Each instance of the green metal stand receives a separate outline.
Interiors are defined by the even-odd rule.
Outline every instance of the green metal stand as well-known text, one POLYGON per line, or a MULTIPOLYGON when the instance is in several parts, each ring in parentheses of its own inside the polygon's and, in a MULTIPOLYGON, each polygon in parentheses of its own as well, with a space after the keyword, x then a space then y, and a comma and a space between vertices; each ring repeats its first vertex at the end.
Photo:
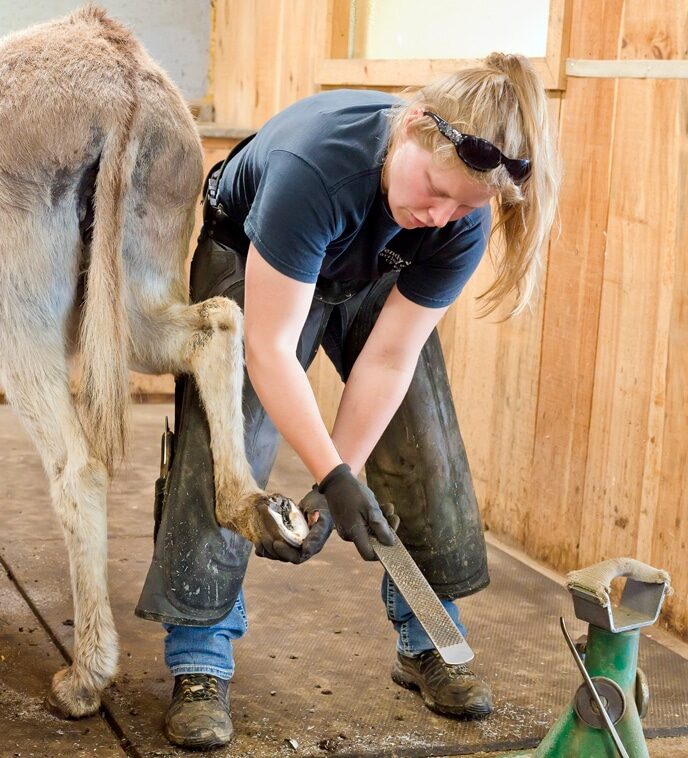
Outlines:
POLYGON ((565 623, 561 618, 562 630, 584 680, 566 709, 534 751, 509 754, 509 758, 650 758, 640 722, 649 698, 644 675, 636 668, 641 627, 656 622, 664 596, 670 585, 668 575, 631 559, 617 559, 569 575, 569 586, 578 618, 589 622, 587 639, 582 659, 568 634, 565 623), (612 607, 608 594, 610 577, 619 575, 634 577, 627 580, 620 606, 612 607), (624 573, 614 573, 616 567, 622 560, 624 573))
MULTIPOLYGON (((630 758, 649 758, 648 752, 635 699, 639 630, 619 633, 612 633, 590 625, 585 655, 585 667, 591 677, 605 677, 617 683, 624 694, 625 706, 623 715, 614 725, 630 758)), ((597 728, 589 725, 577 714, 575 697, 535 751, 518 754, 509 758, 615 758, 619 755, 611 735, 605 727, 597 728)), ((590 698, 590 709, 596 711, 594 701, 590 698)))

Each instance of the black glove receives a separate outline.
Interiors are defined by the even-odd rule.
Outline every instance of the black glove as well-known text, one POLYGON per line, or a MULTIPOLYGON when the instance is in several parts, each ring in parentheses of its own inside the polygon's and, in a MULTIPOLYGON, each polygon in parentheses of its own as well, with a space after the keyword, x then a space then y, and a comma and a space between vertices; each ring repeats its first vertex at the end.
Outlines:
POLYGON ((353 541, 360 555, 366 560, 377 560, 369 539, 369 530, 382 544, 393 545, 395 536, 372 491, 354 477, 348 465, 343 463, 334 468, 320 483, 319 490, 326 498, 338 533, 344 541, 353 541))
POLYGON ((381 503, 380 507, 392 530, 396 533, 400 524, 400 518, 396 515, 393 504, 389 502, 386 503, 381 503))
POLYGON ((312 489, 300 502, 298 506, 305 516, 309 526, 309 532, 301 547, 302 561, 306 561, 321 551, 330 535, 333 529, 333 519, 325 496, 320 493, 316 483, 312 489))
POLYGON ((258 556, 298 564, 304 562, 322 550, 333 529, 333 524, 326 498, 318 490, 315 484, 312 490, 299 502, 298 507, 305 516, 309 526, 309 532, 300 548, 288 544, 278 536, 265 535, 260 543, 256 546, 255 551, 258 556))

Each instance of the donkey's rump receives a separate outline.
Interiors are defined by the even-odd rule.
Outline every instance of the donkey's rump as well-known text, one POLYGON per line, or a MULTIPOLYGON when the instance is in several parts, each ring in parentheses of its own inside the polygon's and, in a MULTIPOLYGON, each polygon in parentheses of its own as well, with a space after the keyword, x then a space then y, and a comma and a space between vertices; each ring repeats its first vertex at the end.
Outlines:
POLYGON ((68 18, 29 29, 0 40, 0 203, 6 210, 15 207, 24 212, 52 211, 61 203, 70 203, 83 221, 87 208, 83 200, 93 193, 95 176, 109 135, 119 134, 124 182, 137 191, 137 197, 129 199, 131 210, 141 216, 160 204, 176 205, 175 211, 184 213, 200 189, 202 165, 200 143, 190 114, 177 89, 127 29, 100 10, 92 7, 78 11, 68 18))

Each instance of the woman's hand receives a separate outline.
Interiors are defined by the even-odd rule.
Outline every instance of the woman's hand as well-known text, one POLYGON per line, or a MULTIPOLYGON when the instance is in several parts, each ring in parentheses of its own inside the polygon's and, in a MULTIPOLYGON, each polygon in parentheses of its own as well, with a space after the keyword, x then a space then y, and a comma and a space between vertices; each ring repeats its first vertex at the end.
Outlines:
POLYGON ((260 556, 291 563, 298 564, 306 561, 321 551, 330 535, 333 528, 333 522, 326 498, 318 490, 318 486, 314 485, 312 490, 299 502, 298 507, 306 518, 310 531, 299 548, 287 544, 279 538, 273 540, 269 537, 256 546, 256 554, 260 556))
POLYGON ((394 534, 373 493, 367 486, 358 481, 347 464, 343 463, 334 468, 320 483, 319 490, 325 497, 338 533, 344 541, 353 541, 359 553, 365 560, 377 560, 369 538, 370 532, 382 543, 388 545, 394 544, 394 534))

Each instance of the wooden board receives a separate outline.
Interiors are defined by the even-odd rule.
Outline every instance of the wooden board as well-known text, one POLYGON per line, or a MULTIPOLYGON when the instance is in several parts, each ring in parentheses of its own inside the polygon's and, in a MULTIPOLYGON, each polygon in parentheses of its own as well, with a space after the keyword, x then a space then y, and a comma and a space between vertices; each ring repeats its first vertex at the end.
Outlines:
POLYGON ((653 531, 652 554, 670 567, 674 583, 679 591, 667 601, 665 617, 671 627, 688 637, 688 607, 685 590, 688 585, 688 481, 688 447, 686 439, 688 427, 688 254, 688 187, 684 178, 688 176, 688 83, 681 83, 679 97, 679 142, 677 204, 676 251, 673 276, 674 284, 669 328, 665 417, 657 512, 653 531))
MULTIPOLYGON (((531 554, 563 570, 577 566, 580 526, 584 516, 584 487, 588 453, 588 442, 602 280, 604 268, 616 86, 613 80, 575 80, 569 81, 562 103, 559 127, 559 145, 563 166, 563 179, 560 200, 560 234, 553 234, 548 270, 537 417, 535 431, 529 513, 523 543, 531 554)), ((583 5, 572 27, 571 54, 576 56, 616 57, 624 0, 606 4, 604 15, 596 5, 583 5)))
MULTIPOLYGON (((623 80, 618 81, 615 121, 605 269, 603 281, 585 491, 586 517, 581 523, 580 562, 625 553, 652 562, 652 536, 657 509, 665 410, 666 377, 674 263, 678 180, 677 161, 677 81, 623 80)), ((620 57, 669 57, 677 55, 677 39, 668 28, 661 39, 648 34, 658 20, 670 17, 667 2, 650 6, 627 0, 624 12, 620 57)), ((663 563, 665 556, 656 556, 657 562, 663 563)))
POLYGON ((214 57, 214 96, 217 121, 237 127, 256 128, 281 109, 314 91, 315 67, 325 51, 328 28, 328 3, 314 0, 259 0, 249 3, 238 0, 218 0, 215 35, 217 39, 214 57))
POLYGON ((486 525, 520 543, 523 537, 524 513, 527 508, 526 494, 529 477, 537 393, 540 340, 542 324, 542 298, 536 299, 529 310, 507 322, 499 323, 506 313, 504 309, 483 319, 478 319, 477 296, 491 284, 494 276, 490 260, 486 257, 454 308, 455 316, 453 335, 445 331, 443 340, 452 385, 454 400, 478 498, 486 525))
MULTIPOLYGON (((682 620, 676 627, 685 633, 686 602, 685 519, 685 482, 686 426, 684 421, 682 442, 676 424, 685 419, 685 396, 686 366, 672 349, 680 346, 685 292, 680 271, 685 271, 686 247, 681 245, 682 201, 686 176, 679 171, 685 138, 685 106, 680 103, 685 84, 679 81, 619 81, 619 103, 614 151, 615 181, 610 198, 608 273, 605 277, 600 335, 610 345, 604 361, 597 361, 595 409, 600 409, 600 423, 591 428, 591 456, 586 491, 595 492, 593 506, 599 517, 599 527, 590 542, 590 554, 626 551, 670 571, 680 592, 667 605, 667 613, 682 620), (684 120, 678 118, 682 107, 684 120)), ((626 2, 621 58, 671 59, 681 56, 685 48, 685 4, 666 1, 648 6, 640 2, 626 2)))

